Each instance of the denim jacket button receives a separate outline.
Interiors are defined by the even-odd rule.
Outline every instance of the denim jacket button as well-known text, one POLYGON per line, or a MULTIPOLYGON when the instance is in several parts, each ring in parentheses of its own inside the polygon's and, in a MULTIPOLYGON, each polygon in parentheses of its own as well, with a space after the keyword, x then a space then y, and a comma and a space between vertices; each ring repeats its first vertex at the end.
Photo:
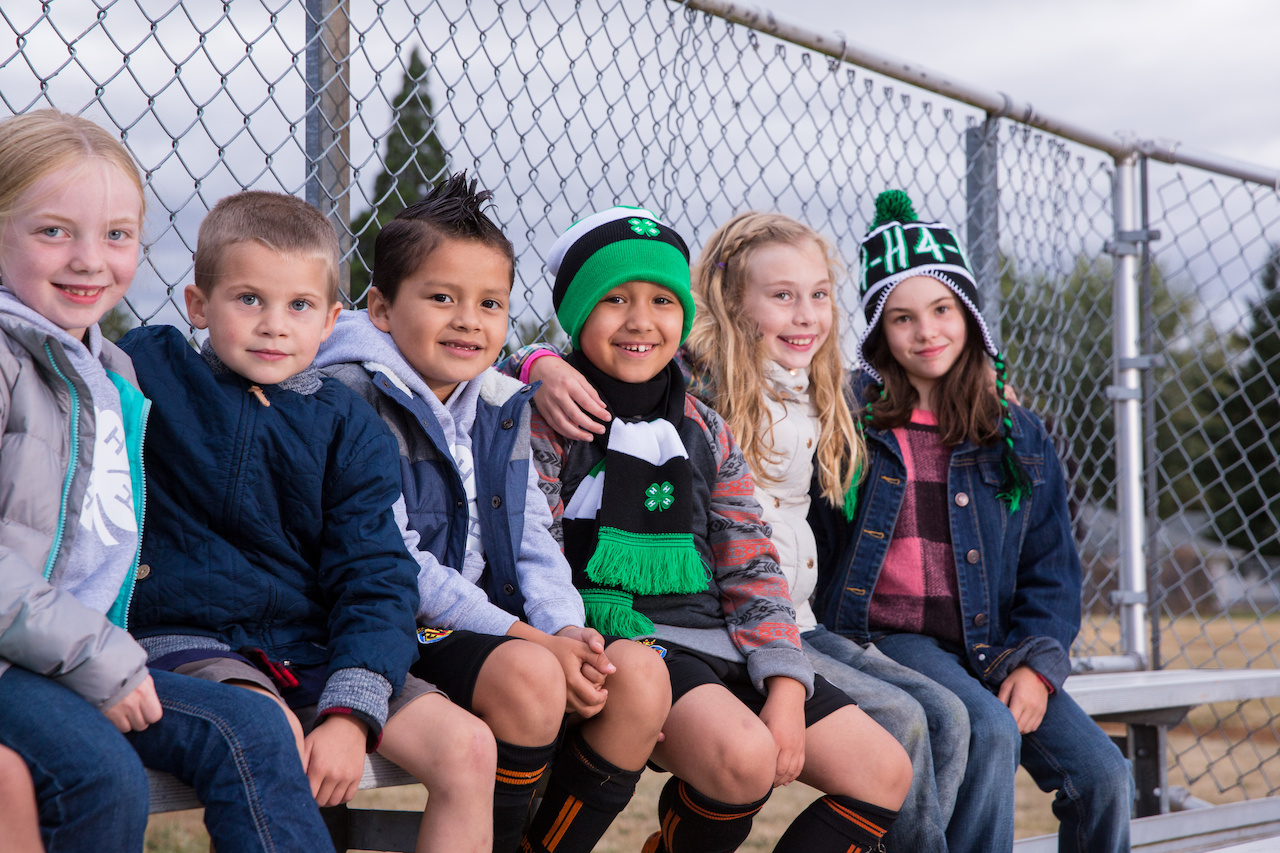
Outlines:
POLYGON ((502 500, 500 496, 493 496, 491 500, 491 506, 495 509, 500 508, 502 504, 502 500))
POLYGON ((985 661, 986 657, 985 654, 979 654, 978 656, 978 660, 981 661, 985 661))
POLYGON ((503 586, 503 590, 504 594, 509 595, 514 594, 515 590, 514 585, 508 583, 503 586))
POLYGON ((980 556, 979 551, 975 549, 972 549, 967 552, 965 559, 970 564, 975 564, 979 562, 980 556))
POLYGON ((960 492, 955 495, 954 501, 957 506, 962 508, 967 506, 969 504, 970 500, 969 496, 964 492, 960 492))
POLYGON ((502 420, 501 426, 503 430, 511 429, 514 425, 514 420, 510 418, 502 420))
POLYGON ((980 613, 975 615, 973 619, 973 624, 978 627, 981 627, 985 625, 987 621, 987 617, 985 613, 980 613))

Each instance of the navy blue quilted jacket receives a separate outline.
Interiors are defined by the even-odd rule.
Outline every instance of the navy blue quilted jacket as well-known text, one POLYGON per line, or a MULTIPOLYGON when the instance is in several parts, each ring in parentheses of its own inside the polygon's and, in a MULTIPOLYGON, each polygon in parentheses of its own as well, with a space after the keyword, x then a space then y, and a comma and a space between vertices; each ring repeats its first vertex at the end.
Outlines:
POLYGON ((397 692, 416 654, 414 614, 418 605, 417 566, 406 552, 391 509, 401 492, 397 444, 374 411, 338 381, 324 378, 312 394, 264 386, 269 408, 248 391, 251 383, 231 371, 216 373, 174 327, 147 327, 131 331, 119 344, 133 358, 142 390, 154 403, 146 447, 148 499, 142 561, 150 569, 138 583, 132 605, 131 628, 136 637, 192 633, 217 638, 234 648, 259 647, 272 659, 305 666, 327 664, 329 673, 356 667, 384 676, 397 692))

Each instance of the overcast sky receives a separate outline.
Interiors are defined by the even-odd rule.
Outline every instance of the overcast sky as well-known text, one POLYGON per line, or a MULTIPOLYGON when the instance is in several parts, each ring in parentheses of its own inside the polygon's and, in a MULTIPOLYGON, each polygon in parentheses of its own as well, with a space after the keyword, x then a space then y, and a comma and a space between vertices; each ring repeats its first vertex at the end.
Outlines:
POLYGON ((908 3, 862 0, 748 0, 819 32, 841 31, 851 43, 921 65, 973 85, 1004 92, 1044 113, 1110 134, 1122 130, 1145 138, 1169 139, 1280 170, 1280 3, 1275 0, 913 0, 908 3))

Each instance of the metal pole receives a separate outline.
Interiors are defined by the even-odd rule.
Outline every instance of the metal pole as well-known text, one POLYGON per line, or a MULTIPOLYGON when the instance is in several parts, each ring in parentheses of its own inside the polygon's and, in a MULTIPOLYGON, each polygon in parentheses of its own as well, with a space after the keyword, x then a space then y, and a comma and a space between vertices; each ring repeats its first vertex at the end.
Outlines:
MULTIPOLYGON (((1157 438, 1157 403, 1158 385, 1153 366, 1143 372, 1144 396, 1144 467, 1147 528, 1145 545, 1146 565, 1151 581, 1150 566, 1161 566, 1157 534, 1159 527, 1159 473, 1160 459, 1157 438)), ((1141 241, 1140 273, 1141 277, 1142 329, 1141 351, 1146 354, 1156 353, 1157 329, 1149 238, 1141 241)), ((1139 162, 1139 196, 1141 231, 1150 236, 1149 210, 1148 157, 1142 156, 1139 162)), ((1150 626, 1151 669, 1161 669, 1160 649, 1159 602, 1151 598, 1148 603, 1148 619, 1150 626)))
POLYGON ((1113 193, 1114 222, 1116 234, 1112 248, 1114 260, 1113 311, 1114 385, 1109 390, 1114 406, 1120 572, 1118 593, 1113 597, 1121 611, 1121 641, 1124 652, 1149 662, 1147 620, 1147 583, 1145 559, 1145 514, 1143 481, 1142 384, 1140 350, 1140 291, 1138 277, 1139 251, 1130 236, 1138 229, 1135 193, 1137 155, 1131 154, 1116 160, 1113 193))
POLYGON ((306 153, 307 165, 306 200, 329 216, 338 235, 342 262, 338 273, 341 292, 350 297, 350 254, 352 247, 350 224, 350 195, 351 169, 348 153, 350 149, 349 24, 345 0, 306 0, 306 153))
POLYGON ((998 118, 989 115, 981 125, 967 129, 965 133, 966 153, 966 240, 969 254, 983 303, 983 312, 992 323, 997 345, 1003 347, 1001 298, 998 250, 998 118))

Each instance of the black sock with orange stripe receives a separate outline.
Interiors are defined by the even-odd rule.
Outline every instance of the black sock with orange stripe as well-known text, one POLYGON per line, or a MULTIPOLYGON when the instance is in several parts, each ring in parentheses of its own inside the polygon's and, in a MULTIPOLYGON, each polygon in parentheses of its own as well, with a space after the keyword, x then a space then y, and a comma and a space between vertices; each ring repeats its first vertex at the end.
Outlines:
POLYGON ((829 795, 816 800, 792 822, 774 849, 774 853, 814 853, 818 851, 837 851, 841 853, 865 853, 881 849, 881 840, 898 816, 898 812, 842 795, 829 795))
POLYGON ((544 798, 520 848, 523 853, 588 853, 631 799, 643 770, 622 770, 598 755, 583 739, 579 730, 573 730, 556 758, 544 798))
POLYGON ((495 853, 514 853, 517 849, 528 815, 529 809, 537 787, 547 766, 555 752, 557 742, 532 747, 520 746, 497 740, 497 766, 493 809, 495 853))
POLYGON ((683 781, 673 776, 664 787, 659 799, 659 815, 662 827, 655 846, 652 841, 643 849, 668 853, 732 853, 745 841, 750 833, 754 817, 769 799, 769 793, 756 802, 736 805, 721 803, 702 794, 683 781))

